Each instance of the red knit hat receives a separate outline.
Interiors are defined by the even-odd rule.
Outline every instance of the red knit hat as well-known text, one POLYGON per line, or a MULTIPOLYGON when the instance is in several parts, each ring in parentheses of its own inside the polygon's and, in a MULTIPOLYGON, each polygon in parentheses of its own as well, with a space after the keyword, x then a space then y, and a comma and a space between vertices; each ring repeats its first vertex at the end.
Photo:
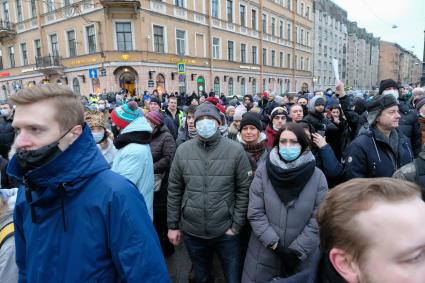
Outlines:
POLYGON ((157 111, 150 111, 146 116, 146 118, 154 124, 157 125, 159 125, 163 123, 163 115, 157 111))
POLYGON ((111 121, 121 129, 123 129, 127 126, 133 121, 140 116, 143 116, 143 112, 139 111, 138 112, 138 107, 137 102, 133 101, 128 102, 128 103, 118 107, 113 108, 115 109, 111 112, 111 121))

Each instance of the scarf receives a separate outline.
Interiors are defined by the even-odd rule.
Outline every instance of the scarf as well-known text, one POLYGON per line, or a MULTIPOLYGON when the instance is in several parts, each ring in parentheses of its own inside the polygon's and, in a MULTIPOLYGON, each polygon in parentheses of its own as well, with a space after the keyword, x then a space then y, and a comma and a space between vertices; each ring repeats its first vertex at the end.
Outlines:
POLYGON ((298 197, 305 185, 313 174, 315 169, 315 160, 311 151, 304 151, 296 160, 287 163, 280 157, 277 146, 271 150, 266 161, 266 170, 273 187, 280 199, 285 205, 294 200, 298 197))
POLYGON ((152 137, 151 133, 143 131, 134 131, 136 132, 131 132, 118 135, 114 142, 116 149, 120 149, 131 143, 140 144, 150 144, 152 137))
POLYGON ((242 144, 246 152, 248 152, 256 162, 258 161, 261 156, 264 152, 266 148, 266 140, 264 140, 254 145, 249 145, 245 143, 242 144))
POLYGON ((189 139, 192 139, 197 136, 197 132, 195 127, 193 131, 192 131, 188 129, 187 128, 187 132, 189 139))

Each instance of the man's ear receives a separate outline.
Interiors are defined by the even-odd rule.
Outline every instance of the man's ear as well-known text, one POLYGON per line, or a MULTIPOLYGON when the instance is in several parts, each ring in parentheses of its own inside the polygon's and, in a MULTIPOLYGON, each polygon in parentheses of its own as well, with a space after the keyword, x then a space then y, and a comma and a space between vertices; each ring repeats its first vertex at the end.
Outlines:
POLYGON ((71 134, 70 143, 71 144, 77 140, 78 138, 82 133, 83 129, 82 125, 77 125, 75 126, 70 130, 69 134, 71 134))
POLYGON ((360 272, 357 263, 353 262, 352 256, 343 250, 336 248, 332 248, 328 255, 330 261, 337 272, 349 283, 359 283, 359 280, 358 280, 360 272))

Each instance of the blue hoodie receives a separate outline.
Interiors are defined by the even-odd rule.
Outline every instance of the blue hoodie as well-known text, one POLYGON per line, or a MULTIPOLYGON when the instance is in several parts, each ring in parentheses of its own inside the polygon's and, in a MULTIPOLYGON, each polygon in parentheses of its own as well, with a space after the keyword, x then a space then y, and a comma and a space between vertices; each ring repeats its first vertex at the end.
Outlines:
POLYGON ((43 283, 100 282, 104 283, 121 282, 170 282, 157 236, 149 216, 143 199, 134 184, 123 177, 111 171, 106 161, 96 146, 89 129, 86 124, 79 138, 62 153, 46 164, 36 169, 23 173, 14 156, 10 161, 7 172, 24 183, 19 190, 14 215, 15 228, 16 258, 19 270, 19 282, 43 283))

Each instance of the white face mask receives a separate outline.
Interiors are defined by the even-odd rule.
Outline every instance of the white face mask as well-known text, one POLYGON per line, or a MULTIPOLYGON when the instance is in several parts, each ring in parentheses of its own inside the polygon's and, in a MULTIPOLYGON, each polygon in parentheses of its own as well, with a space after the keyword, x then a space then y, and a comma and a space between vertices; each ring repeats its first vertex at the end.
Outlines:
POLYGON ((391 95, 397 99, 397 101, 399 97, 399 93, 398 90, 392 89, 391 90, 387 90, 383 91, 382 95, 391 95))

